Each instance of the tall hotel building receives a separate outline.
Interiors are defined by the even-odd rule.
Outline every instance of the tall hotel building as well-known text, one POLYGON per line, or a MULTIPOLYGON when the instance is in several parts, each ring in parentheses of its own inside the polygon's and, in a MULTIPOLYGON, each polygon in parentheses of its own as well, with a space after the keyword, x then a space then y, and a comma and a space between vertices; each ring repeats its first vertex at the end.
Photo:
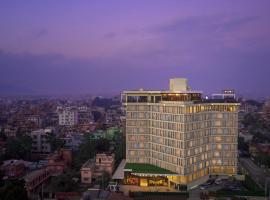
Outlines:
POLYGON ((125 184, 144 186, 152 186, 161 185, 171 187, 181 190, 187 190, 208 180, 210 175, 235 175, 237 171, 238 114, 238 110, 239 104, 233 99, 215 99, 211 100, 203 99, 201 92, 188 90, 187 79, 180 78, 170 79, 170 91, 146 91, 142 90, 134 91, 124 91, 122 96, 126 110, 126 163, 124 169, 125 176, 124 181, 125 184))

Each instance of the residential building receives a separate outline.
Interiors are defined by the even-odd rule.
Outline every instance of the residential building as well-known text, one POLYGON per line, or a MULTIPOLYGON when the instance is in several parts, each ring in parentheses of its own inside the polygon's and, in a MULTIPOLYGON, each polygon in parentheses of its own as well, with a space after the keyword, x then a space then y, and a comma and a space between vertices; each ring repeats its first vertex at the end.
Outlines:
MULTIPOLYGON (((124 91, 122 97, 126 111, 126 164, 124 169, 125 173, 124 183, 142 186, 159 185, 163 185, 181 190, 185 190, 190 189, 208 180, 210 175, 235 175, 237 171, 238 115, 238 108, 240 104, 233 98, 211 99, 206 100, 202 98, 202 92, 189 90, 187 83, 187 79, 178 78, 170 80, 170 91, 146 91, 142 90, 134 91, 124 91)), ((230 92, 229 96, 234 96, 230 92)))
POLYGON ((16 179, 20 178, 25 175, 27 166, 30 163, 22 160, 7 160, 3 162, 3 163, 0 167, 0 171, 2 171, 5 177, 11 179, 16 179))
POLYGON ((69 149, 60 149, 60 150, 56 152, 53 154, 49 155, 46 159, 47 160, 46 169, 49 170, 51 175, 53 176, 57 176, 61 174, 71 165, 72 161, 72 151, 69 149))
POLYGON ((40 130, 32 131, 30 135, 33 141, 32 142, 32 152, 35 153, 43 154, 47 154, 51 152, 51 146, 49 142, 48 141, 48 136, 47 132, 43 129, 38 129, 40 130))
POLYGON ((268 122, 270 122, 270 100, 268 100, 264 102, 262 110, 262 115, 263 119, 267 121, 268 122))
POLYGON ((92 123, 94 121, 93 118, 92 113, 90 108, 86 106, 79 106, 78 109, 78 122, 79 124, 83 124, 87 123, 85 124, 92 123))
POLYGON ((243 138, 244 142, 251 142, 253 138, 253 135, 251 134, 247 131, 239 131, 239 138, 243 138))
POLYGON ((99 176, 101 176, 104 171, 108 172, 111 176, 114 169, 114 164, 115 160, 114 158, 114 154, 99 153, 101 154, 96 154, 96 155, 95 159, 89 159, 82 167, 80 171, 81 171, 81 182, 85 184, 89 184, 93 182, 91 181, 99 176))
POLYGON ((219 94, 212 94, 212 99, 234 99, 236 98, 235 91, 236 90, 230 89, 225 89, 219 94))
POLYGON ((245 114, 258 112, 258 110, 259 110, 257 105, 251 104, 251 103, 247 101, 243 101, 242 103, 241 101, 240 111, 243 111, 244 113, 245 114))
POLYGON ((111 176, 114 168, 114 154, 98 153, 100 154, 96 154, 95 161, 95 172, 97 175, 100 174, 100 176, 103 171, 104 171, 108 172, 111 176))
POLYGON ((250 145, 249 143, 249 153, 253 155, 254 157, 257 154, 261 153, 266 154, 270 156, 270 144, 257 143, 255 144, 251 143, 250 145))
POLYGON ((80 148, 79 147, 83 141, 84 137, 84 134, 80 133, 73 132, 75 133, 69 133, 65 134, 65 137, 60 138, 64 143, 66 148, 76 151, 80 148))
POLYGON ((91 184, 92 182, 94 168, 94 164, 95 164, 93 159, 89 159, 86 163, 84 163, 80 170, 81 174, 81 183, 87 184, 91 184))
POLYGON ((73 126, 77 124, 78 124, 78 111, 76 107, 58 107, 57 109, 59 120, 59 125, 62 126, 73 126))

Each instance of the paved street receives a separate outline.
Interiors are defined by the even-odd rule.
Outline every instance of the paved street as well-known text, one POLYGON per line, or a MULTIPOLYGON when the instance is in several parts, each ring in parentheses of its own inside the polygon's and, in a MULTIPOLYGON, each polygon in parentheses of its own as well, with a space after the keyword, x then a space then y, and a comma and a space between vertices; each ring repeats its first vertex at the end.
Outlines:
POLYGON ((189 195, 189 200, 196 200, 200 199, 200 193, 204 191, 216 191, 224 187, 224 183, 223 183, 219 185, 215 185, 215 184, 208 186, 210 187, 204 190, 201 190, 199 185, 198 187, 197 188, 190 190, 189 195))
POLYGON ((250 175, 254 180, 262 186, 264 187, 265 183, 265 179, 268 178, 268 179, 270 178, 270 174, 267 170, 265 173, 265 170, 256 165, 250 158, 239 158, 239 161, 241 165, 250 175))

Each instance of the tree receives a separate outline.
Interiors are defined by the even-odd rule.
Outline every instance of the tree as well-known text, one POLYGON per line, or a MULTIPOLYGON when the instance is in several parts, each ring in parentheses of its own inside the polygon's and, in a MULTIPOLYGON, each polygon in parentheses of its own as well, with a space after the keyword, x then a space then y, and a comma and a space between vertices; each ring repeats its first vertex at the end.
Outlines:
POLYGON ((121 160, 125 158, 126 144, 123 136, 121 131, 117 131, 117 133, 116 131, 113 139, 115 143, 115 161, 116 167, 121 161, 121 160))
POLYGON ((63 174, 59 176, 55 177, 52 178, 50 183, 49 186, 49 190, 56 192, 68 192, 77 191, 79 187, 78 183, 76 181, 75 182, 73 178, 75 178, 73 173, 66 173, 68 174, 63 174))
POLYGON ((28 160, 32 157, 31 156, 32 140, 30 136, 23 135, 16 138, 11 138, 7 140, 6 147, 6 153, 4 157, 6 159, 23 159, 28 160))
POLYGON ((27 190, 26 192, 24 185, 25 187, 25 182, 22 180, 11 180, 13 181, 8 181, 4 187, 0 189, 0 200, 18 200, 18 199, 22 200, 26 200, 28 199, 27 194, 27 190))
POLYGON ((64 141, 56 137, 57 136, 53 133, 49 133, 48 136, 47 140, 50 144, 51 145, 51 149, 53 152, 63 147, 64 147, 64 141))
POLYGON ((90 139, 86 138, 84 142, 80 145, 78 151, 73 155, 75 155, 73 161, 73 167, 78 170, 79 170, 83 163, 84 163, 91 158, 93 158, 94 157, 96 152, 95 146, 95 141, 90 139))
POLYGON ((110 144, 109 140, 105 138, 102 138, 96 141, 96 150, 99 152, 108 152, 110 148, 110 144))
POLYGON ((244 138, 240 137, 238 139, 238 149, 244 151, 248 152, 249 148, 248 144, 244 141, 244 138))
POLYGON ((102 174, 98 179, 99 185, 100 183, 100 188, 104 190, 106 189, 110 181, 111 176, 107 171, 103 171, 102 174))
POLYGON ((0 135, 0 139, 3 139, 1 140, 6 141, 7 138, 4 132, 4 128, 1 128, 0 135))
POLYGON ((255 158, 254 156, 255 161, 261 165, 265 165, 264 166, 269 168, 270 166, 270 156, 268 154, 260 152, 261 153, 256 154, 255 158))

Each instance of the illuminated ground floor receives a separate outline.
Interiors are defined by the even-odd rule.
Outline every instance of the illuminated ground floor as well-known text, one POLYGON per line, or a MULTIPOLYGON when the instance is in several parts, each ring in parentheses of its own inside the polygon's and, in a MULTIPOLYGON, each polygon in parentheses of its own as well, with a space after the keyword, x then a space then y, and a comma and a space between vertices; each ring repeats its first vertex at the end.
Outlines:
POLYGON ((151 186, 158 187, 164 187, 176 190, 182 191, 186 191, 187 189, 187 185, 185 184, 180 184, 176 183, 171 180, 170 179, 168 175, 156 174, 143 174, 129 173, 125 173, 125 176, 122 183, 125 185, 131 185, 143 187, 153 187, 151 186))
POLYGON ((204 183, 209 179, 210 175, 231 175, 236 174, 236 168, 220 167, 208 168, 200 170, 195 173, 187 175, 180 175, 170 171, 150 164, 128 163, 120 163, 121 169, 117 169, 116 173, 120 174, 121 172, 121 176, 118 175, 118 178, 114 174, 113 179, 118 179, 123 185, 132 186, 143 188, 152 187, 157 187, 166 188, 170 190, 182 191, 186 191, 196 187, 204 183), (117 170, 122 171, 118 173, 117 170))

